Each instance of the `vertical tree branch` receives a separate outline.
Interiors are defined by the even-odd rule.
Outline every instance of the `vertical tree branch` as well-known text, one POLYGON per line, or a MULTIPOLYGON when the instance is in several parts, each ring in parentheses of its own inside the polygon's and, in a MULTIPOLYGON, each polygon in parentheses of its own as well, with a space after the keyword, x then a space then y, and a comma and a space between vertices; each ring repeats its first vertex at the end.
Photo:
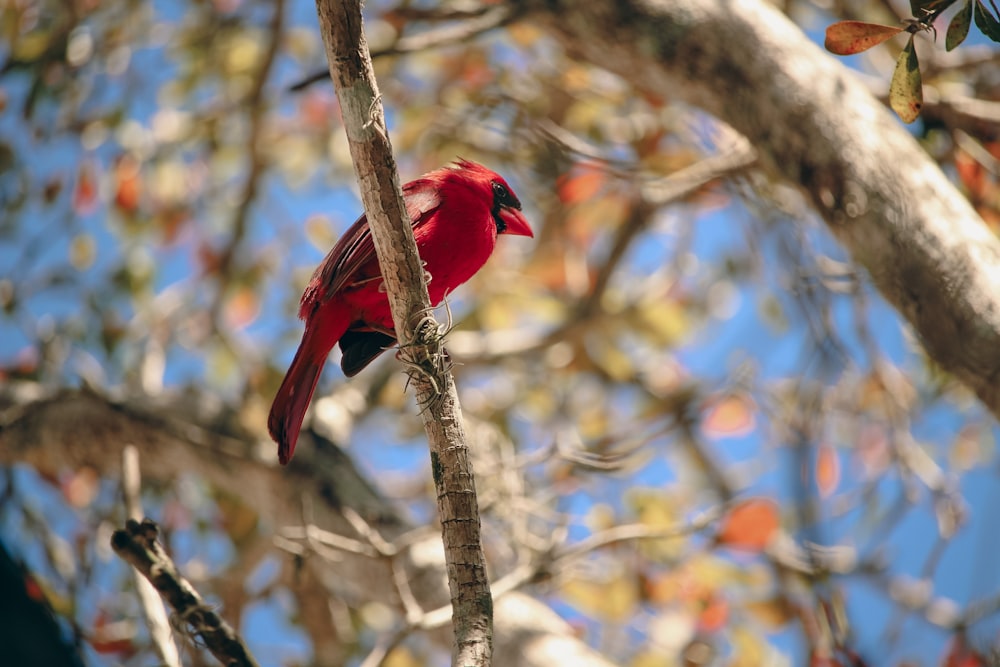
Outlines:
POLYGON ((410 363, 411 377, 430 446, 431 465, 436 488, 452 605, 455 636, 453 665, 490 665, 492 650, 492 601, 481 543, 478 504, 458 398, 451 373, 447 370, 437 324, 433 317, 419 257, 403 199, 367 44, 363 32, 359 0, 317 0, 317 9, 332 79, 336 88, 352 156, 404 360, 410 363))

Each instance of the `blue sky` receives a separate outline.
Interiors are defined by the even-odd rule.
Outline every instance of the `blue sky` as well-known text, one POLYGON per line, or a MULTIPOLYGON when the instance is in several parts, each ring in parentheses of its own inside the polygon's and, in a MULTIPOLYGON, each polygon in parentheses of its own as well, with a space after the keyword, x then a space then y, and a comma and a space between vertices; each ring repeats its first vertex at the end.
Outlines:
MULTIPOLYGON (((756 234, 764 268, 756 279, 736 282, 736 307, 727 317, 711 321, 676 352, 684 368, 723 387, 735 365, 751 359, 760 384, 796 376, 815 353, 812 340, 798 327, 778 336, 761 317, 761 302, 773 297, 791 314, 797 303, 777 286, 787 275, 779 231, 766 232, 736 200, 731 206, 698 216, 692 250, 704 272, 745 248, 747 234, 756 234)), ((96 259, 67 289, 52 289, 30 300, 22 319, 0 318, 0 363, 6 365, 32 345, 41 323, 78 318, 89 322, 80 303, 81 290, 101 298, 102 286, 123 260, 119 223, 100 205, 87 215, 73 216, 37 209, 24 216, 33 224, 19 226, 13 236, 0 237, 0 276, 22 286, 65 264, 74 236, 90 235, 96 243, 96 259), (39 252, 28 273, 14 272, 19 260, 37 237, 39 252)), ((243 247, 245 252, 276 246, 283 261, 270 280, 283 288, 266 291, 261 309, 270 316, 259 318, 244 331, 257 349, 281 363, 289 361, 301 326, 287 306, 294 295, 286 288, 321 259, 325 251, 310 244, 297 227, 313 213, 330 214, 342 229, 362 210, 350 183, 332 183, 322 171, 295 192, 277 177, 267 180, 243 247)), ((955 600, 960 606, 1000 587, 1000 575, 984 554, 994 553, 997 545, 986 508, 995 506, 1000 494, 992 464, 962 476, 957 482, 969 507, 969 521, 947 548, 934 574, 935 593, 955 600)), ((936 538, 930 499, 926 497, 888 536, 856 534, 862 513, 857 509, 797 537, 857 546, 862 556, 870 555, 873 544, 884 548, 894 573, 917 577, 936 538)), ((768 463, 744 492, 774 496, 792 504, 797 494, 797 461, 790 449, 775 451, 760 428, 748 434, 711 443, 728 465, 766 459, 768 463)), ((662 488, 678 480, 668 438, 652 443, 656 453, 632 477, 593 477, 583 488, 560 499, 560 509, 583 517, 598 500, 624 510, 623 500, 634 487, 662 488)), ((417 474, 427 469, 426 450, 421 439, 399 442, 398 433, 372 419, 359 426, 348 449, 370 475, 386 470, 417 474)), ((884 629, 898 607, 864 582, 846 583, 858 646, 868 656, 885 655, 884 629)), ((879 350, 892 363, 918 373, 922 362, 907 342, 897 315, 869 289, 870 306, 864 315, 879 350)), ((32 143, 38 174, 60 174, 72 184, 81 155, 106 166, 117 149, 110 141, 88 152, 73 142, 32 143)), ((301 635, 279 621, 285 601, 277 599, 275 611, 261 606, 248 615, 244 629, 265 656, 285 653, 271 647, 290 643, 292 652, 305 650, 301 635)), ((154 292, 191 279, 199 271, 189 247, 151 245, 133 251, 147 254, 155 267, 154 292)), ((940 403, 912 426, 918 441, 948 443, 961 424, 983 413, 982 409, 940 403)), ((912 617, 904 626, 905 641, 892 655, 918 659, 941 654, 945 634, 912 617)), ((165 381, 171 388, 201 381, 206 373, 205 350, 175 347, 168 358, 165 381)), ((18 483, 37 496, 40 509, 60 532, 72 533, 84 518, 58 511, 59 495, 24 471, 18 483)), ((855 337, 855 312, 847 297, 834 297, 833 316, 851 358, 867 365, 862 343, 855 337)), ((171 76, 175 67, 157 47, 135 53, 135 65, 164 79, 171 76)), ((639 269, 656 266, 671 241, 663 238, 635 247, 629 262, 639 269)), ((290 108, 295 100, 282 91, 302 73, 289 62, 281 63, 268 87, 273 95, 286 97, 280 108, 290 108)), ((847 258, 820 224, 810 223, 807 234, 812 247, 844 262, 847 258)), ((149 94, 133 95, 132 117, 145 126, 156 109, 153 80, 144 82, 149 94)), ((181 554, 206 548, 205 558, 223 563, 229 556, 223 547, 209 540, 189 544, 182 539, 175 545, 181 554)), ((0 112, 0 135, 22 147, 31 140, 20 134, 20 117, 0 112)), ((293 2, 294 24, 313 23, 312 4, 293 2)), ((878 485, 878 494, 889 502, 902 490, 897 480, 888 479, 878 485)), ((106 369, 115 367, 91 342, 80 347, 106 369)), ((176 18, 178 4, 158 2, 157 9, 167 19, 176 18)), ((994 636, 998 623, 992 621, 975 628, 975 636, 994 636)), ((10 85, 8 108, 15 108, 26 91, 10 85)), ((840 493, 861 487, 862 480, 845 474, 840 493)), ((783 649, 802 651, 790 632, 778 639, 783 649)), ((42 560, 37 545, 22 544, 22 552, 31 561, 42 560)), ((320 387, 344 381, 332 364, 320 387)), ((72 362, 64 370, 64 380, 71 385, 80 379, 72 362)), ((19 528, 7 512, 4 534, 13 534, 19 528)), ((426 518, 427 507, 410 509, 412 519, 426 518)), ((562 603, 557 609, 570 617, 578 612, 562 603)), ((236 385, 216 388, 236 398, 236 385)), ((396 116, 388 109, 390 131, 396 130, 396 116)), ((123 318, 131 315, 131 306, 122 299, 123 318)), ((107 373, 110 385, 122 381, 115 372, 107 373)), ((843 470, 850 471, 850 458, 842 453, 843 470)), ((583 526, 574 528, 574 538, 587 534, 583 526)), ((862 56, 846 61, 861 68, 862 56)), ((525 202, 528 217, 535 213, 530 201, 525 202)), ((809 34, 822 42, 821 30, 809 34)), ((987 420, 994 439, 997 428, 987 420)), ((977 33, 970 43, 983 42, 977 33)))

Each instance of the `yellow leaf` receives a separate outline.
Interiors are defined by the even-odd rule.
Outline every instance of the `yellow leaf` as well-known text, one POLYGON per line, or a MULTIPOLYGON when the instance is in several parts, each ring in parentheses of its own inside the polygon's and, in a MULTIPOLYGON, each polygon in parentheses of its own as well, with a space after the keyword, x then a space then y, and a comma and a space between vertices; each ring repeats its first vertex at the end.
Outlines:
POLYGON ((612 379, 619 382, 626 382, 635 376, 636 370, 632 361, 628 355, 618 347, 609 341, 603 339, 588 347, 592 361, 612 379))
POLYGON ((509 26, 506 30, 506 33, 515 44, 522 47, 527 47, 533 45, 545 34, 540 28, 527 21, 518 21, 509 26))
POLYGON ((257 513, 235 496, 223 493, 218 493, 216 499, 216 505, 221 517, 224 530, 232 542, 237 546, 256 533, 259 518, 257 513))
POLYGON ((590 69, 582 65, 576 64, 571 64, 563 68, 562 75, 564 89, 572 94, 588 92, 591 88, 591 76, 590 69))
POLYGON ((228 74, 233 75, 252 73, 260 60, 263 52, 262 47, 263 41, 259 39, 259 35, 255 34, 251 31, 245 31, 231 38, 225 45, 223 64, 228 74))
POLYGON ((980 425, 974 424, 962 428, 952 445, 949 454, 949 462, 953 469, 960 472, 970 470, 978 465, 988 462, 991 457, 994 444, 992 433, 989 429, 983 429, 980 425))
POLYGON ((629 664, 629 667, 671 667, 676 664, 674 660, 666 654, 650 651, 645 651, 636 655, 629 664))
POLYGON ((35 30, 16 39, 13 44, 13 51, 12 55, 14 59, 22 61, 36 61, 41 57, 49 46, 53 37, 51 31, 35 30))
POLYGON ((149 185, 150 193, 153 198, 163 203, 174 203, 183 202, 191 197, 192 193, 189 186, 191 170, 178 161, 160 161, 155 167, 149 185))
POLYGON ((74 268, 80 271, 86 270, 92 266, 96 258, 96 243, 93 237, 88 234, 79 234, 73 238, 70 247, 69 256, 70 262, 74 268))
POLYGON ((636 610, 638 603, 638 594, 637 583, 631 575, 623 571, 612 579, 605 581, 571 579, 562 586, 562 593, 568 602, 584 613, 597 619, 607 622, 619 623, 628 620, 636 610))
POLYGON ((695 590, 701 591, 701 598, 717 589, 733 583, 738 583, 743 575, 745 568, 734 565, 731 561, 722 558, 710 552, 706 552, 691 559, 688 563, 686 574, 692 583, 695 590))
POLYGON ((597 503, 590 508, 583 522, 590 530, 595 532, 608 529, 614 526, 616 522, 615 511, 611 505, 604 503, 597 503))
POLYGON ((478 316, 483 329, 495 331, 509 329, 515 326, 516 322, 517 314, 511 307, 512 303, 508 303, 506 299, 494 298, 484 300, 479 304, 478 316))
POLYGON ((381 663, 385 667, 420 667, 425 664, 422 660, 418 659, 406 646, 398 646, 391 651, 381 663))
POLYGON ((891 107, 904 122, 908 124, 914 122, 919 115, 923 103, 921 74, 917 57, 914 46, 914 39, 912 34, 906 46, 898 57, 896 67, 890 85, 889 99, 891 107))
POLYGON ((674 300, 668 299, 662 299, 655 302, 651 301, 644 304, 638 313, 643 331, 651 338, 651 342, 660 347, 673 347, 680 343, 690 331, 690 320, 686 310, 674 300))
POLYGON ((304 26, 300 26, 285 30, 283 45, 289 54, 300 63, 304 63, 311 62, 318 50, 317 31, 304 26))
POLYGON ((218 383, 231 381, 242 367, 242 363, 235 356, 231 348, 220 344, 218 345, 213 345, 208 352, 207 375, 211 380, 218 383))
POLYGON ((604 406, 598 407, 594 405, 594 408, 587 410, 580 414, 577 426, 580 434, 582 438, 588 441, 599 439, 607 435, 609 430, 610 425, 608 419, 609 415, 604 406))
POLYGON ((727 667, 755 667, 766 664, 773 664, 768 658, 773 656, 768 656, 770 649, 761 637, 742 627, 735 627, 730 630, 729 635, 732 654, 727 667))
POLYGON ((327 252, 335 244, 338 237, 334 229, 333 221, 327 216, 322 214, 313 214, 308 217, 304 224, 304 230, 307 240, 317 249, 323 252, 327 252))
MULTIPOLYGON (((626 502, 634 508, 639 523, 652 528, 667 528, 679 525, 683 519, 683 509, 670 494, 657 491, 636 491, 626 496, 626 502)), ((643 540, 639 545, 640 550, 648 557, 656 559, 670 560, 680 556, 683 552, 686 542, 686 537, 676 537, 653 540, 643 540)))

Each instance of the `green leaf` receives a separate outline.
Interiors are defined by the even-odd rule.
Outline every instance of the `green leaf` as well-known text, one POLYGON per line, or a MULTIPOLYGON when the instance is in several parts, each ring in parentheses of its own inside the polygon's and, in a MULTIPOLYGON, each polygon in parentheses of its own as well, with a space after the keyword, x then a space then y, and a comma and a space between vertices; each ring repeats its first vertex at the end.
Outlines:
POLYGON ((970 0, 965 5, 953 18, 948 28, 946 36, 946 50, 950 51, 959 45, 966 39, 972 20, 972 1, 970 0))
POLYGON ((1000 42, 1000 21, 992 15, 989 11, 983 4, 981 0, 976 0, 975 13, 975 22, 977 26, 987 37, 996 42, 1000 42))
POLYGON ((900 54, 891 82, 889 96, 890 106, 905 123, 912 123, 919 115, 922 104, 922 84, 918 61, 914 45, 914 39, 912 34, 906 46, 900 54))

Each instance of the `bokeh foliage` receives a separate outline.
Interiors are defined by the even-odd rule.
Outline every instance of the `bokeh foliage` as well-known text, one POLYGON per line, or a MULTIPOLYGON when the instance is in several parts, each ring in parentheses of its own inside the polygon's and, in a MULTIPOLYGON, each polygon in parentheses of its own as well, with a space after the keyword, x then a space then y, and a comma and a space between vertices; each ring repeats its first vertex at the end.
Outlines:
MULTIPOLYGON (((960 648, 979 661, 993 643, 998 585, 990 559, 989 498, 995 482, 993 422, 967 391, 933 367, 902 323, 788 188, 741 161, 719 171, 677 201, 658 201, 656 191, 710 156, 731 155, 738 142, 712 119, 576 60, 528 20, 456 42, 409 48, 441 27, 487 18, 504 3, 367 3, 368 30, 402 176, 410 178, 459 156, 486 162, 509 178, 536 229, 536 240, 505 239, 490 265, 449 301, 455 326, 449 345, 477 454, 494 579, 523 566, 534 572, 522 588, 553 604, 592 646, 622 665, 726 664, 847 664, 854 653, 868 664, 947 664, 960 648), (551 563, 552 550, 627 525, 655 534, 707 512, 725 517, 669 538, 618 541, 551 563)), ((266 410, 298 338, 297 299, 315 264, 360 211, 336 100, 328 81, 295 86, 325 64, 312 5, 300 1, 180 0, 174 3, 13 0, 0 9, 0 371, 4 381, 92 387, 150 396, 195 389, 231 406, 239 423, 263 439, 266 410)), ((92 664, 149 664, 150 652, 125 569, 114 563, 103 540, 119 511, 115 481, 84 469, 19 467, 6 470, 0 534, 30 561, 53 608, 68 618, 92 664)), ((169 547, 208 592, 237 607, 248 628, 257 613, 275 627, 253 646, 266 663, 307 664, 312 640, 293 595, 274 584, 268 569, 292 557, 278 549, 257 558, 245 590, 232 582, 243 546, 277 529, 191 472, 189 477, 147 483, 147 510, 175 536, 169 547)), ((350 403, 321 425, 417 524, 434 515, 418 419, 392 358, 348 384, 331 370, 320 389, 350 403)), ((997 123, 941 105, 926 104, 916 133, 992 227, 1000 223, 997 123)), ((970 99, 996 100, 995 54, 975 54, 959 64, 931 55, 923 86, 962 85, 970 99)), ((815 31, 834 19, 891 22, 893 2, 784 2, 801 26, 815 31)), ((400 608, 351 602, 344 659, 361 660, 402 615, 400 608)), ((397 667, 438 663, 446 650, 427 637, 412 636, 386 662, 397 667)), ((862 66, 887 78, 900 47, 876 47, 862 66)), ((936 54, 923 31, 916 44, 936 54)))

